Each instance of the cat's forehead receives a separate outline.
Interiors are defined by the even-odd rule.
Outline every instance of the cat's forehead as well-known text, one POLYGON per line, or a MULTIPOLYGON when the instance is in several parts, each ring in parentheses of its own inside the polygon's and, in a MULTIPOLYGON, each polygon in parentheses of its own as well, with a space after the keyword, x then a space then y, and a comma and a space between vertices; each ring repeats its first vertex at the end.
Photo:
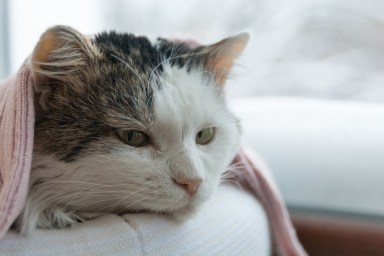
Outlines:
POLYGON ((189 71, 192 67, 201 64, 197 59, 194 60, 190 57, 195 57, 199 58, 198 49, 189 47, 187 44, 179 41, 173 41, 162 38, 151 38, 144 36, 138 36, 126 33, 106 32, 95 36, 94 41, 106 58, 113 62, 118 63, 119 60, 116 55, 125 62, 132 63, 135 70, 143 72, 151 72, 155 67, 157 72, 162 72, 163 70, 162 62, 167 61, 172 66, 176 66, 180 68, 186 67, 189 71))
POLYGON ((211 84, 211 80, 205 78, 200 71, 196 70, 188 72, 185 68, 177 68, 165 65, 162 79, 162 84, 161 89, 154 94, 154 118, 155 116, 154 128, 161 136, 172 135, 182 135, 180 137, 188 133, 194 137, 196 133, 201 129, 217 125, 217 119, 222 113, 227 111, 224 102, 223 95, 219 88, 211 84))
POLYGON ((122 114, 121 119, 127 118, 131 121, 136 120, 144 126, 151 124, 155 118, 154 100, 162 101, 161 107, 175 111, 170 103, 178 102, 175 107, 181 112, 181 107, 191 102, 193 95, 201 93, 202 89, 197 86, 207 86, 212 88, 206 88, 212 91, 213 87, 203 81, 213 81, 209 75, 204 73, 197 60, 191 58, 195 53, 193 49, 184 44, 161 39, 150 40, 146 37, 129 34, 121 34, 113 32, 98 34, 93 40, 103 55, 103 59, 98 64, 101 71, 97 79, 97 86, 102 88, 100 92, 109 99, 108 105, 113 112, 122 114), (166 101, 161 100, 168 97, 172 97, 166 101))

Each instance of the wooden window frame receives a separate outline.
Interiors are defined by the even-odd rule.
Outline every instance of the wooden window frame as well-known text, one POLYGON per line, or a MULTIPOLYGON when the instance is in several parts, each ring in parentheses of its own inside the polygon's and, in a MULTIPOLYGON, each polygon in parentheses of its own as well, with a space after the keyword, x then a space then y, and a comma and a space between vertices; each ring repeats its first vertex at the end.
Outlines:
POLYGON ((290 209, 290 213, 299 238, 309 255, 316 256, 369 256, 384 255, 384 216, 374 216, 337 212, 317 210, 306 210, 290 209))

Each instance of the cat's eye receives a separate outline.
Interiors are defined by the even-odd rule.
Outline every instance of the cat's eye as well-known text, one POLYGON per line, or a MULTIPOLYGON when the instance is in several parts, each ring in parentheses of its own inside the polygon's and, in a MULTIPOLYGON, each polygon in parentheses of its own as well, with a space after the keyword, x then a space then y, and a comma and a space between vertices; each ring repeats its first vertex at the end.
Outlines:
POLYGON ((213 140, 215 133, 215 128, 211 127, 203 129, 196 134, 196 140, 195 138, 196 143, 200 145, 204 145, 209 143, 213 140))
POLYGON ((125 143, 131 146, 138 147, 144 146, 148 144, 149 144, 149 137, 143 132, 135 130, 121 129, 117 129, 116 132, 119 138, 125 143))

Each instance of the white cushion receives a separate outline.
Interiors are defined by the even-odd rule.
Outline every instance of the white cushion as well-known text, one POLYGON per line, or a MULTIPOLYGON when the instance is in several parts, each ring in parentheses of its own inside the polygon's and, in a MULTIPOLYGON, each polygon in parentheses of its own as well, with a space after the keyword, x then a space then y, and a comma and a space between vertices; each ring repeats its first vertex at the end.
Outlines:
POLYGON ((284 198, 290 206, 338 211, 343 211, 384 216, 384 188, 383 184, 384 176, 384 104, 378 103, 367 103, 347 101, 280 97, 255 98, 237 99, 232 101, 233 110, 242 118, 244 133, 243 143, 254 149, 263 157, 270 166, 284 198))
POLYGON ((270 247, 268 223, 263 209, 255 198, 245 192, 238 189, 226 186, 222 186, 209 202, 203 205, 202 209, 193 217, 183 222, 178 222, 169 217, 150 214, 128 214, 121 217, 116 215, 109 215, 84 223, 72 228, 57 230, 37 230, 27 237, 23 237, 13 231, 8 233, 3 240, 0 240, 0 255, 18 255, 41 256, 46 255, 53 256, 120 255, 162 255, 166 256, 179 255, 226 255, 230 256, 237 255, 256 255, 261 256, 270 254, 270 247))

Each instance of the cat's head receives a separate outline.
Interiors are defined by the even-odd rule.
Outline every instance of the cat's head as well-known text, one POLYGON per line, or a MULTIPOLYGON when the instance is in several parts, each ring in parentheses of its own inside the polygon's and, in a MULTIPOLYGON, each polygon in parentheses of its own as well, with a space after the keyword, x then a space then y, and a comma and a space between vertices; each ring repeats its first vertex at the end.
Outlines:
POLYGON ((33 168, 31 176, 31 190, 29 200, 35 200, 34 205, 41 205, 44 210, 58 208, 64 211, 78 211, 93 212, 98 211, 121 212, 147 210, 157 212, 179 213, 188 211, 207 199, 218 185, 221 176, 233 158, 239 142, 239 125, 237 120, 227 109, 224 97, 223 86, 234 61, 243 50, 248 40, 247 33, 227 38, 215 44, 190 47, 188 44, 160 38, 151 41, 146 37, 110 32, 88 37, 69 27, 58 26, 50 29, 43 34, 32 55, 31 62, 35 93, 36 120, 33 168))

